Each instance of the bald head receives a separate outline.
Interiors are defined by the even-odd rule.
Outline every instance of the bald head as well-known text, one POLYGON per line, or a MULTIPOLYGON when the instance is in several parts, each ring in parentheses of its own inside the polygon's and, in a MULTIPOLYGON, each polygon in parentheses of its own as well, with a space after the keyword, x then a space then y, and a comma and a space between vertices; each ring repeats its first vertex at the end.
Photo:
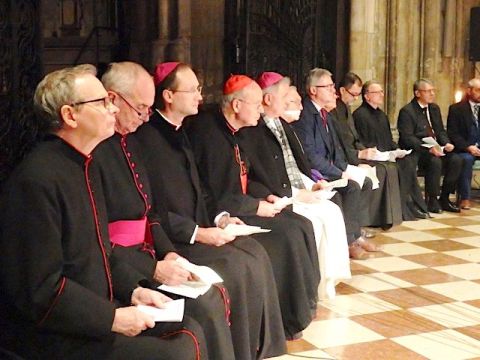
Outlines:
POLYGON ((154 101, 155 93, 155 89, 152 76, 139 64, 132 62, 120 62, 116 63, 111 63, 102 78, 102 82, 114 103, 120 110, 116 117, 115 131, 123 135, 133 132, 143 123, 148 121, 154 101))

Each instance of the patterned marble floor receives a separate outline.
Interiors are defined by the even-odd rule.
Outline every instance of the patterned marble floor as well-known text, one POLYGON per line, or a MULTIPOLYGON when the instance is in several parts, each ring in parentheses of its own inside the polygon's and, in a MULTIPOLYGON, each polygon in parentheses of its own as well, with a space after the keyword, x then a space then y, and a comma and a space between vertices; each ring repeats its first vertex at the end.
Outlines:
POLYGON ((303 338, 288 343, 288 354, 274 359, 349 359, 362 360, 395 359, 404 360, 437 359, 441 360, 480 359, 480 201, 476 201, 471 210, 464 210, 459 214, 445 213, 437 215, 432 219, 406 222, 386 232, 381 232, 372 240, 385 246, 383 251, 370 260, 351 262, 352 279, 337 285, 337 298, 320 302, 315 321, 305 330, 303 338))

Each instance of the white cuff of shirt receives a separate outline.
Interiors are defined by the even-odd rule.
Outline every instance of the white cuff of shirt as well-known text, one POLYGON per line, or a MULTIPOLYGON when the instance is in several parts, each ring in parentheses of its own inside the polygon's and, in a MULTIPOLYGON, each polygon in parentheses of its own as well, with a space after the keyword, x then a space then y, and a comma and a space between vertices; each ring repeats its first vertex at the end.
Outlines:
POLYGON ((226 215, 229 216, 231 215, 226 211, 223 211, 221 212, 217 215, 216 216, 214 219, 214 223, 218 228, 218 223, 222 217, 226 215))
POLYGON ((194 244, 195 242, 196 237, 199 227, 197 224, 196 226, 193 233, 191 238, 190 240, 190 244, 194 244))
POLYGON ((292 197, 295 198, 299 192, 300 190, 297 188, 293 186, 291 187, 292 193, 292 197))

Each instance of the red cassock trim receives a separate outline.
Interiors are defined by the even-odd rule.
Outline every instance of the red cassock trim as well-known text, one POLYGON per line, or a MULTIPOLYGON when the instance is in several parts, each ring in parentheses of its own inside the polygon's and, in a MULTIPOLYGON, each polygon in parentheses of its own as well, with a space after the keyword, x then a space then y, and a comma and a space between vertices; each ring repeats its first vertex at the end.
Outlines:
POLYGON ((191 337, 194 343, 195 349, 195 360, 200 360, 201 358, 199 343, 194 333, 186 329, 182 329, 182 330, 175 331, 170 333, 168 333, 160 337, 161 339, 181 334, 185 334, 191 337))
POLYGON ((214 284, 212 285, 219 291, 223 301, 225 310, 225 318, 228 325, 231 326, 230 317, 231 312, 230 305, 230 300, 229 296, 225 287, 214 284))
POLYGON ((98 218, 96 205, 92 190, 90 185, 90 181, 88 172, 90 163, 93 157, 89 156, 85 163, 85 179, 93 212, 94 217, 98 243, 101 250, 104 266, 108 284, 109 290, 109 300, 113 302, 113 288, 110 269, 108 260, 106 254, 100 231, 98 218))
POLYGON ((58 301, 60 296, 63 292, 65 285, 66 281, 66 277, 62 277, 60 285, 56 295, 51 304, 49 308, 42 319, 40 321, 38 324, 40 326, 44 323, 49 316, 51 312, 56 305, 58 301))

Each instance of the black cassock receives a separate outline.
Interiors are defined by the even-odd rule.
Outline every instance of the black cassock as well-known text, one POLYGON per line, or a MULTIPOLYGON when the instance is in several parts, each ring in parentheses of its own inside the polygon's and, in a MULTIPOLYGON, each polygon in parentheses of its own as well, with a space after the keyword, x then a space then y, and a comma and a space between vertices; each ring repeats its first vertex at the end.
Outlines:
POLYGON ((291 336, 307 327, 312 319, 312 313, 316 310, 317 292, 320 279, 318 257, 311 221, 286 209, 273 218, 255 216, 260 200, 243 194, 240 175, 240 163, 244 162, 248 172, 248 159, 243 158, 235 136, 222 113, 218 111, 214 113, 204 113, 192 119, 185 125, 187 134, 191 143, 199 172, 208 197, 211 210, 216 213, 221 209, 228 211, 234 216, 238 216, 248 224, 261 226, 273 231, 255 237, 265 248, 270 257, 275 275, 285 331, 287 336, 291 336))
POLYGON ((333 123, 338 135, 341 144, 349 163, 357 166, 361 163, 365 163, 376 167, 376 174, 379 181, 379 189, 373 191, 370 200, 370 217, 372 226, 379 226, 385 228, 402 223, 402 207, 399 183, 399 177, 396 163, 360 160, 358 157, 359 150, 367 149, 362 143, 355 128, 353 117, 348 106, 339 99, 337 99, 337 106, 335 110, 331 112, 335 119, 333 123))
MULTIPOLYGON (((117 133, 99 145, 94 152, 95 163, 99 168, 107 209, 109 223, 126 220, 139 220, 147 217, 147 224, 148 230, 151 235, 151 243, 147 240, 142 244, 126 247, 118 245, 113 245, 113 251, 120 258, 134 267, 154 284, 153 275, 157 260, 162 260, 168 252, 176 252, 175 248, 163 230, 161 217, 153 214, 150 203, 151 199, 151 191, 147 175, 138 155, 138 147, 134 138, 130 136, 121 136, 117 133)), ((223 286, 217 284, 205 294, 196 299, 186 298, 185 313, 198 321, 203 328, 207 343, 208 352, 210 359, 234 359, 233 346, 228 321, 230 309, 228 296, 223 286)), ((168 294, 172 298, 176 295, 168 294)))
MULTIPOLYGON (((377 147, 378 150, 383 151, 395 150, 398 146, 393 140, 389 121, 385 113, 379 108, 375 109, 364 101, 360 107, 353 112, 355 127, 359 135, 361 142, 367 147, 377 147)), ((409 210, 412 203, 422 211, 427 213, 427 207, 417 180, 416 171, 416 159, 411 155, 407 155, 405 158, 397 159, 396 163, 399 176, 399 180, 402 204, 402 212, 404 220, 415 220, 415 216, 409 210)))
POLYGON ((163 206, 168 210, 169 226, 166 230, 180 254, 196 263, 209 266, 216 270, 222 277, 231 299, 231 330, 236 359, 251 359, 278 356, 286 351, 281 315, 277 297, 272 295, 276 293, 274 277, 270 260, 263 247, 250 237, 239 237, 232 242, 220 247, 206 245, 196 242, 190 243, 196 226, 209 227, 214 225, 207 212, 194 159, 182 127, 178 129, 168 123, 156 110, 148 123, 140 127, 134 135, 139 142, 143 163, 146 167, 152 189, 153 203, 154 210, 163 206))
POLYGON ((4 186, 0 203, 0 284, 2 291, 2 300, 0 306, 0 346, 15 352, 28 359, 115 359, 124 358, 147 359, 190 359, 196 357, 195 342, 199 343, 202 357, 207 354, 202 330, 196 322, 186 317, 183 323, 160 323, 153 329, 143 332, 143 336, 129 337, 111 332, 116 307, 121 303, 129 305, 133 289, 146 278, 112 254, 108 235, 105 206, 97 174, 91 165, 92 157, 83 155, 57 136, 50 136, 35 148, 17 168, 4 186), (176 334, 170 341, 159 337, 163 334, 176 334), (189 330, 193 330, 197 337, 196 341, 189 330))

